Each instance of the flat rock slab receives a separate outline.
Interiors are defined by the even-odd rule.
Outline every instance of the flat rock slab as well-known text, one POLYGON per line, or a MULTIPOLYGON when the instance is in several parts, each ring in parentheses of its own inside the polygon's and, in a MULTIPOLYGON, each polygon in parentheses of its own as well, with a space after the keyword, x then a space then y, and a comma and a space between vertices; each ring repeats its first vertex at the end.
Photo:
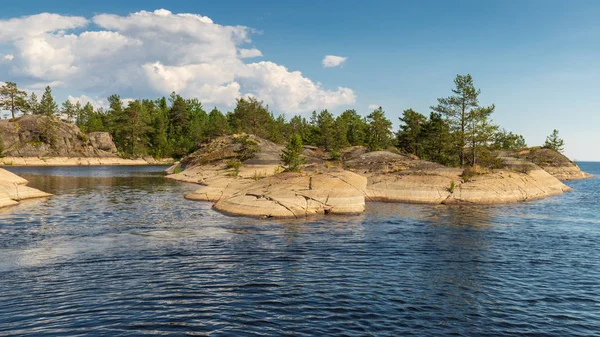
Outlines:
POLYGON ((19 201, 35 198, 47 197, 51 195, 45 192, 26 186, 28 181, 10 172, 0 168, 0 207, 17 205, 19 201))
POLYGON ((367 179, 351 172, 339 170, 320 173, 312 173, 304 174, 288 172, 275 175, 255 182, 230 196, 222 198, 214 205, 215 209, 229 214, 265 218, 275 217, 280 218, 299 218, 319 214, 355 214, 362 213, 365 208, 365 199, 367 179))

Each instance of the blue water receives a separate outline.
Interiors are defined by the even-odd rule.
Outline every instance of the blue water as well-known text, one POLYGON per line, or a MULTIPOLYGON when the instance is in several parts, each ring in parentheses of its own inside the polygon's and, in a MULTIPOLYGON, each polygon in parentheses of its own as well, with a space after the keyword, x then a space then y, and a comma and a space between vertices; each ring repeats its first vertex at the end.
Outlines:
MULTIPOLYGON (((574 190, 567 194, 533 202, 491 207, 455 207, 372 203, 362 216, 280 221, 228 217, 211 210, 210 204, 185 200, 181 197, 196 186, 163 180, 159 167, 115 167, 107 168, 8 168, 31 180, 31 185, 55 194, 50 199, 30 201, 0 212, 0 336, 137 336, 141 335, 260 336, 450 336, 600 336, 600 179, 567 182, 574 190)), ((600 176, 599 163, 580 163, 582 169, 600 176)))

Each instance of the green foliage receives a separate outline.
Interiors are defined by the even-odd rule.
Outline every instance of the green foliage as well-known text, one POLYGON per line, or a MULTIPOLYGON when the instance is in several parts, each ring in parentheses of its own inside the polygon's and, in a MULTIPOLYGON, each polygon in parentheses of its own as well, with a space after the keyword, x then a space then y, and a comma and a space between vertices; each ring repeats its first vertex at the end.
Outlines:
POLYGON ((274 123, 272 115, 268 112, 268 107, 263 106, 263 103, 251 97, 247 99, 242 98, 238 99, 236 107, 231 115, 229 120, 232 131, 236 133, 243 133, 253 134, 262 138, 269 139, 269 129, 274 123))
POLYGON ((302 154, 302 139, 297 133, 291 136, 289 141, 281 155, 281 159, 283 163, 286 168, 286 171, 290 171, 294 172, 299 171, 306 160, 302 154))
POLYGON ((367 145, 370 151, 374 151, 387 149, 392 144, 392 136, 393 134, 391 130, 392 125, 391 121, 386 118, 382 107, 380 107, 369 114, 366 119, 368 124, 367 129, 368 130, 367 137, 367 145))
POLYGON ((470 146, 470 162, 471 166, 476 165, 481 152, 487 149, 497 131, 498 127, 491 123, 490 116, 495 109, 494 105, 486 107, 478 107, 469 111, 466 130, 468 138, 468 143, 470 146))
POLYGON ((75 118, 77 115, 77 110, 76 105, 71 102, 70 100, 65 100, 67 101, 63 102, 61 110, 61 114, 65 117, 68 122, 73 122, 75 118))
POLYGON ((450 126, 447 120, 439 113, 432 112, 426 122, 421 129, 421 144, 422 148, 421 153, 421 158, 442 164, 448 166, 454 166, 458 164, 456 153, 456 149, 454 146, 454 138, 451 133, 450 126))
POLYGON ((420 156, 422 151, 424 136, 423 128, 427 122, 427 118, 423 115, 411 109, 408 109, 403 111, 403 116, 398 118, 402 124, 401 123, 400 129, 397 134, 398 144, 399 147, 408 153, 420 156))
POLYGON ((518 150, 527 147, 524 137, 521 135, 515 134, 511 132, 507 132, 504 128, 500 131, 496 132, 493 138, 492 148, 496 149, 507 150, 518 150))
POLYGON ((465 75, 457 75, 454 81, 455 87, 452 91, 454 95, 444 98, 438 98, 438 105, 430 107, 433 111, 439 113, 448 120, 454 134, 454 146, 458 154, 460 167, 464 166, 466 161, 465 150, 469 136, 469 126, 473 121, 472 115, 476 119, 475 115, 483 116, 483 111, 477 112, 479 105, 478 98, 480 94, 480 90, 476 89, 471 74, 465 75))
POLYGON ((353 146, 366 145, 366 139, 367 125, 364 119, 354 110, 345 110, 336 120, 336 126, 340 131, 342 138, 343 136, 343 132, 346 132, 345 139, 349 145, 353 146))
POLYGON ((552 134, 547 137, 543 147, 546 148, 554 150, 558 152, 562 152, 564 149, 564 140, 559 137, 559 131, 555 128, 552 133, 552 134))

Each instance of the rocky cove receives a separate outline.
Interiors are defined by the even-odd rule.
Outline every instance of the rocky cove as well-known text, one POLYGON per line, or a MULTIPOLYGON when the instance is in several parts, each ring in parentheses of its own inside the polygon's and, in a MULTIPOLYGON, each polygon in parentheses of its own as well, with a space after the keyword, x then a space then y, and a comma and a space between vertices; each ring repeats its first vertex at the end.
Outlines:
POLYGON ((543 198, 567 192, 571 189, 559 180, 590 178, 577 165, 556 151, 543 148, 530 148, 517 151, 499 151, 496 155, 500 167, 472 172, 463 169, 447 167, 411 156, 387 151, 368 152, 365 147, 352 147, 342 150, 340 160, 330 160, 330 154, 312 146, 305 146, 303 152, 308 161, 301 172, 283 172, 280 162, 282 147, 271 142, 251 135, 235 135, 217 138, 169 169, 167 178, 202 185, 200 189, 185 196, 189 199, 214 202, 214 209, 227 214, 267 218, 295 218, 321 214, 356 214, 364 211, 366 202, 372 201, 435 204, 491 204, 519 202, 543 198), (237 167, 232 167, 232 161, 242 163, 237 167))

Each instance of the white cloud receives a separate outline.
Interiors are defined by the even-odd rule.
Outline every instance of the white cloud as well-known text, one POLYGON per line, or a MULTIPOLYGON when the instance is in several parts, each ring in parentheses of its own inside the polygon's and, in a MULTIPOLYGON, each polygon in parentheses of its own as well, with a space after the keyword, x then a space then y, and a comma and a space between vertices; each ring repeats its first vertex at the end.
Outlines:
POLYGON ((341 65, 349 58, 345 57, 332 55, 327 55, 323 58, 322 63, 323 67, 336 67, 341 65))
POLYGON ((309 79, 302 76, 301 72, 297 71, 290 72, 284 67, 271 62, 264 61, 262 62, 249 64, 250 74, 241 82, 246 83, 250 93, 263 100, 270 105, 279 107, 284 111, 294 113, 309 111, 325 108, 331 108, 342 105, 346 105, 355 103, 356 99, 354 92, 348 88, 340 87, 335 91, 323 89, 320 83, 314 83, 309 79))
POLYGON ((379 108, 380 107, 382 106, 379 104, 370 104, 368 107, 368 109, 372 109, 374 110, 379 108))
POLYGON ((88 21, 84 17, 68 16, 64 16, 56 14, 44 13, 35 15, 5 20, 0 20, 0 42, 14 41, 19 39, 42 35, 49 32, 55 32, 58 34, 64 34, 63 30, 78 28, 87 25, 88 21))
POLYGON ((253 30, 244 26, 219 25, 206 16, 186 13, 176 14, 163 9, 151 12, 141 11, 124 16, 109 14, 99 14, 90 19, 46 13, 0 21, 0 47, 7 47, 15 56, 10 66, 0 63, 0 75, 9 75, 24 87, 42 88, 50 84, 81 92, 86 97, 105 97, 113 93, 136 97, 154 97, 176 91, 185 96, 198 98, 206 104, 234 105, 236 98, 252 95, 264 101, 278 112, 302 112, 351 104, 356 100, 354 92, 348 88, 327 89, 300 74, 272 62, 244 63, 245 59, 262 56, 262 52, 255 47, 247 48, 253 30), (81 30, 90 20, 97 26, 95 30, 81 30))
POLYGON ((80 103, 82 107, 89 103, 96 109, 102 108, 106 108, 108 105, 108 101, 106 100, 107 99, 95 97, 97 98, 92 98, 85 95, 82 95, 78 97, 74 97, 70 95, 69 94, 68 99, 69 101, 74 104, 78 102, 80 103))
POLYGON ((7 61, 12 61, 14 58, 15 57, 11 54, 7 54, 3 56, 3 59, 7 61))
POLYGON ((263 56, 262 52, 259 50, 255 48, 249 49, 245 49, 241 48, 243 49, 239 49, 239 57, 242 58, 250 58, 259 57, 263 56))

